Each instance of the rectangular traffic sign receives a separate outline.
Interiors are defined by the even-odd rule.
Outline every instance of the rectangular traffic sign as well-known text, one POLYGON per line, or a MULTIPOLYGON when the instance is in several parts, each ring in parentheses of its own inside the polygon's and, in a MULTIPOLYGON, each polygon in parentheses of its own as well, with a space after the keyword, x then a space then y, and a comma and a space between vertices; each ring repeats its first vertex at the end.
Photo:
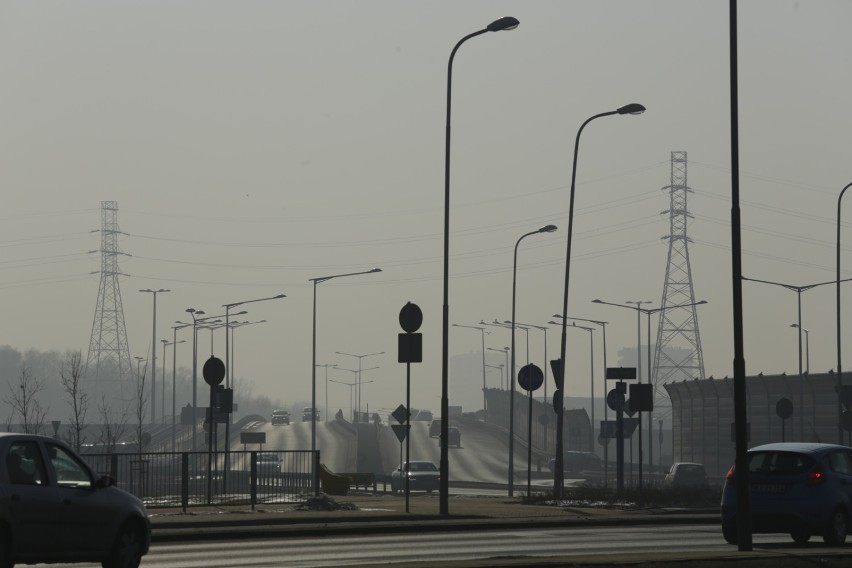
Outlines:
POLYGON ((606 370, 606 380, 616 380, 620 381, 629 380, 636 380, 637 376, 635 367, 624 367, 612 368, 608 367, 606 370))

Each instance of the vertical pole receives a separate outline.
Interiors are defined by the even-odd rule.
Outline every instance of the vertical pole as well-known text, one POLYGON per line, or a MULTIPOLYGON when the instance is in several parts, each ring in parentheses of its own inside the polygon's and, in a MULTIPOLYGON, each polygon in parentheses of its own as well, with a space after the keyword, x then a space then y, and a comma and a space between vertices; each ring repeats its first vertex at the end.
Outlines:
POLYGON ((157 291, 153 291, 153 318, 152 335, 151 354, 152 360, 151 391, 151 424, 156 425, 156 309, 157 291))
POLYGON ((748 436, 747 432, 746 385, 746 372, 744 350, 742 288, 741 225, 739 199, 738 89, 737 42, 737 0, 729 0, 730 40, 731 141, 732 193, 731 226, 732 236, 732 271, 734 338, 734 398, 736 455, 737 527, 738 549, 742 551, 752 551, 751 509, 749 476, 747 454, 748 436))
POLYGON ((487 421, 487 414, 486 385, 486 379, 485 344, 485 332, 484 328, 481 328, 482 348, 482 370, 483 382, 482 386, 483 400, 483 413, 487 421))
POLYGON ((799 384, 799 399, 798 412, 800 416, 800 433, 799 442, 805 442, 804 427, 804 387, 803 364, 802 320, 801 299, 802 289, 797 287, 797 304, 798 324, 797 328, 798 336, 798 362, 799 384))
POLYGON ((173 330, 173 356, 172 399, 172 425, 171 432, 172 444, 171 446, 172 452, 176 452, 176 343, 176 337, 177 330, 176 326, 173 330))
MULTIPOLYGON (((638 412, 638 419, 638 484, 640 493, 643 485, 642 470, 643 454, 642 456, 643 436, 641 418, 641 412, 638 412)), ((641 300, 637 304, 637 371, 640 385, 642 383, 641 354, 641 312, 639 308, 641 308, 641 300)), ((632 437, 631 438, 631 471, 633 466, 632 450, 633 446, 632 437)))
MULTIPOLYGON (((647 321, 647 358, 648 380, 651 390, 651 403, 654 404, 656 396, 656 385, 652 384, 651 355, 651 310, 646 311, 647 321)), ((653 406, 648 412, 648 471, 649 475, 653 474, 653 406)))
POLYGON ((410 494, 410 488, 408 471, 410 459, 410 420, 411 416, 410 395, 411 362, 406 362, 406 408, 407 412, 406 421, 406 456, 404 466, 401 472, 405 480, 405 509, 406 513, 410 512, 409 504, 410 494))

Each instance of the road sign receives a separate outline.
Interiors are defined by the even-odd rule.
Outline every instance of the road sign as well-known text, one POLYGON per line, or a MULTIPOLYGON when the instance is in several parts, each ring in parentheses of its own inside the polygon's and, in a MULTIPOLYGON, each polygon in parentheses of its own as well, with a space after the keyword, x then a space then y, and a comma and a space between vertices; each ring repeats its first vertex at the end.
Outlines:
POLYGON ((561 412, 563 408, 563 399, 561 391, 557 389, 553 394, 553 406, 554 410, 557 414, 561 412))
POLYGON ((521 368, 518 374, 518 383, 525 391, 532 392, 537 390, 543 385, 543 373, 540 368, 533 364, 528 364, 521 368))
POLYGON ((622 435, 623 439, 627 439, 631 438, 634 432, 637 428, 639 424, 639 418, 623 418, 622 421, 623 422, 622 429, 622 435))
POLYGON ((616 411, 623 409, 625 402, 625 395, 616 389, 612 389, 607 395, 606 399, 608 407, 613 410, 616 411))
POLYGON ((631 399, 627 399, 624 403, 622 410, 628 417, 632 417, 636 414, 636 410, 632 408, 631 399))
POLYGON ((620 381, 629 380, 636 380, 636 367, 627 367, 609 368, 606 368, 606 380, 616 380, 620 381))
POLYGON ((651 383, 640 383, 638 384, 630 384, 629 387, 631 403, 631 410, 640 412, 653 411, 653 389, 651 383))
POLYGON ((400 404, 394 411, 391 415, 396 420, 401 424, 405 423, 408 418, 410 414, 406 407, 404 405, 400 404))
POLYGON ((402 442, 405 440, 409 426, 404 424, 392 424, 391 427, 394 433, 400 442, 402 442))
POLYGON ((555 359, 550 361, 551 371, 552 369, 552 375, 557 389, 562 389, 563 374, 562 373, 562 362, 561 358, 559 359, 555 359))
POLYGON ((225 376, 225 366, 222 360, 211 355, 211 356, 204 364, 202 372, 203 377, 206 383, 211 386, 219 385, 223 380, 225 376))
POLYGON ((777 401, 776 406, 776 412, 777 416, 783 420, 790 418, 793 414, 794 409, 793 404, 791 400, 787 398, 782 398, 777 401))
POLYGON ((240 444, 266 444, 266 432, 240 432, 240 444))
POLYGON ((416 332, 421 326, 423 319, 422 311, 417 305, 410 302, 407 302, 405 306, 400 310, 399 317, 400 326, 408 333, 416 332))

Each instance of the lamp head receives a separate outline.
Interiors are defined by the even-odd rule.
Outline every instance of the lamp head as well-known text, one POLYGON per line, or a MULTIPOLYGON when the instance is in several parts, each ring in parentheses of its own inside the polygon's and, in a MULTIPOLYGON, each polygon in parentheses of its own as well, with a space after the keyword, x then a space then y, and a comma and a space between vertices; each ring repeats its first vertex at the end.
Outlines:
POLYGON ((593 302, 591 303, 604 303, 599 299, 595 299, 591 301, 593 302))
POLYGON ((381 268, 375 267, 369 271, 369 273, 373 273, 382 272, 381 268))
POLYGON ((278 299, 287 297, 286 296, 286 295, 282 293, 282 294, 275 295, 273 299, 278 299))
POLYGON ((638 115, 644 113, 646 109, 643 105, 636 103, 632 103, 617 109, 617 113, 621 115, 628 114, 638 115))
POLYGON ((507 16, 494 21, 487 26, 487 30, 491 32, 504 31, 513 30, 517 28, 519 24, 519 20, 511 16, 507 16))
POLYGON ((547 225, 538 230, 540 233, 551 232, 555 232, 558 228, 554 225, 547 225))

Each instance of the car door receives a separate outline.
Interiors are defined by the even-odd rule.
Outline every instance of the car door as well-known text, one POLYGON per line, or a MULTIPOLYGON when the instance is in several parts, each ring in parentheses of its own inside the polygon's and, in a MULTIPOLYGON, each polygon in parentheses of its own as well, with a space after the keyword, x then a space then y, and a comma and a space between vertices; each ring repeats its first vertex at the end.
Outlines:
POLYGON ((57 547, 64 552, 76 555, 83 555, 105 552, 111 544, 116 527, 110 526, 114 516, 114 507, 110 499, 110 490, 106 488, 100 489, 96 487, 93 474, 77 456, 62 446, 54 444, 46 443, 48 458, 56 478, 56 487, 62 507, 62 529, 57 539, 57 547))
POLYGON ((22 557, 37 555, 41 559, 56 552, 56 535, 59 531, 61 507, 56 486, 50 484, 42 454, 36 440, 19 440, 10 443, 4 455, 5 476, 1 502, 13 527, 15 552, 22 557))

